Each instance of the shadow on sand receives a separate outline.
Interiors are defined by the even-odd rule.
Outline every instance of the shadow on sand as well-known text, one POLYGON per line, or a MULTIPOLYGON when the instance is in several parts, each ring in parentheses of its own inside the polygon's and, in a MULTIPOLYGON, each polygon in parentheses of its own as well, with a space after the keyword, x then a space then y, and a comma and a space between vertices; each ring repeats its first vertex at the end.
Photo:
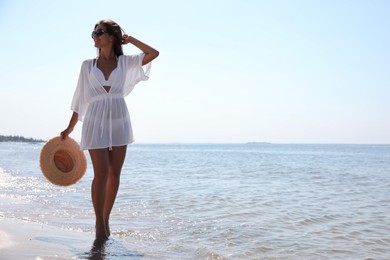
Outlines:
MULTIPOLYGON (((108 240, 95 240, 92 245, 92 247, 88 252, 83 251, 90 247, 86 241, 82 239, 67 237, 45 237, 41 236, 35 238, 36 240, 49 243, 54 244, 60 245, 65 247, 73 254, 79 259, 98 260, 114 260, 125 259, 136 260, 143 259, 144 254, 128 250, 120 241, 111 238, 108 240)), ((42 256, 43 259, 50 259, 49 256, 42 256)))

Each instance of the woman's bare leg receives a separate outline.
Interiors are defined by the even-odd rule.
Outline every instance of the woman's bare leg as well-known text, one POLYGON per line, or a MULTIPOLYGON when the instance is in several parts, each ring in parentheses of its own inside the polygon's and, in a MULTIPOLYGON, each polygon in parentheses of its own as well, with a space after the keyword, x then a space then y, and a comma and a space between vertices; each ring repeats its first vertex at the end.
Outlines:
POLYGON ((119 187, 121 170, 126 156, 127 146, 119 146, 117 147, 113 147, 111 151, 109 151, 109 174, 107 180, 106 191, 106 195, 104 209, 104 216, 106 232, 107 236, 110 236, 109 220, 110 214, 114 204, 119 187))
POLYGON ((108 237, 105 226, 104 213, 106 194, 107 181, 109 173, 109 151, 106 147, 106 149, 93 149, 89 150, 90 156, 93 164, 94 174, 94 178, 92 183, 91 192, 92 200, 96 218, 96 239, 107 239, 108 237))

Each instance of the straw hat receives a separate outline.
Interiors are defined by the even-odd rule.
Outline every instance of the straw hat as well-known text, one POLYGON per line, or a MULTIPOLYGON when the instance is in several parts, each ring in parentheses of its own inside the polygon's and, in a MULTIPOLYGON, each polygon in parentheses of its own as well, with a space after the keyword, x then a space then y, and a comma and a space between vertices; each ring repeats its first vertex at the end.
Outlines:
POLYGON ((66 186, 74 184, 82 178, 86 171, 87 163, 85 155, 76 141, 68 136, 64 141, 61 136, 57 136, 47 142, 43 147, 40 154, 40 167, 43 174, 48 180, 54 184, 62 186, 66 186))

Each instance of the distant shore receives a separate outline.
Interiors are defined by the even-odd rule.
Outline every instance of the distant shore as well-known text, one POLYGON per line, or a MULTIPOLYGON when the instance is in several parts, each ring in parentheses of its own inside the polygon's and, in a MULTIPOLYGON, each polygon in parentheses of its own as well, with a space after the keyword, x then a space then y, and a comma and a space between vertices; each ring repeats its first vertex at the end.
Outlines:
POLYGON ((244 144, 255 145, 259 145, 268 144, 272 144, 269 142, 248 142, 244 144))
POLYGON ((8 136, 0 135, 0 142, 19 142, 34 143, 38 143, 45 142, 45 140, 30 138, 26 138, 22 136, 8 136))

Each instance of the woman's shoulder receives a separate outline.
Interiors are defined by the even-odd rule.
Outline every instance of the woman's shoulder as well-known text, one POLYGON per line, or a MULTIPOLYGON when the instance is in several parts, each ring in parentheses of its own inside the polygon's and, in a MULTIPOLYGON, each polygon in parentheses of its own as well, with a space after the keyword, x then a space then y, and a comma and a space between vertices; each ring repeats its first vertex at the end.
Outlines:
POLYGON ((129 65, 135 65, 139 63, 139 60, 142 60, 144 55, 144 53, 139 53, 137 54, 133 54, 127 55, 129 54, 124 54, 118 57, 123 61, 123 62, 129 65))
POLYGON ((135 59, 141 57, 142 57, 146 54, 142 52, 141 53, 131 54, 124 54, 118 57, 122 57, 124 59, 135 59))
POLYGON ((124 55, 120 55, 118 58, 118 62, 119 62, 125 65, 128 65, 132 58, 132 55, 122 54, 124 55))
POLYGON ((82 68, 90 68, 93 63, 95 59, 87 59, 83 61, 81 65, 82 68))
POLYGON ((91 59, 86 59, 81 63, 84 64, 88 64, 92 63, 95 59, 95 58, 91 59))

